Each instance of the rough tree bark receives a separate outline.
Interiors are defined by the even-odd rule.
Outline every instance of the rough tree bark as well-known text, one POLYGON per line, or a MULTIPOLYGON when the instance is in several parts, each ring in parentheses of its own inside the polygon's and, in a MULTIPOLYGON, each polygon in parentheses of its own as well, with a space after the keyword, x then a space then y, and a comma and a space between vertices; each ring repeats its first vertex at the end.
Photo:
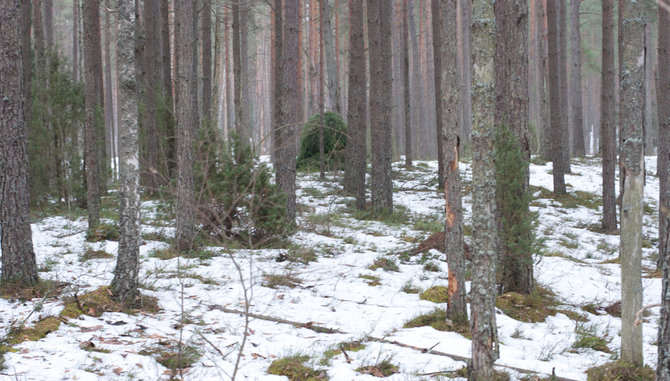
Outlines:
POLYGON ((21 52, 23 72, 23 76, 22 80, 23 86, 23 92, 25 99, 23 110, 24 110, 24 119, 27 130, 29 130, 32 122, 32 93, 31 89, 32 83, 32 71, 31 32, 31 11, 31 1, 21 1, 20 18, 21 16, 21 52))
POLYGON ((642 325, 634 325, 635 315, 642 307, 641 258, 644 176, 644 114, 645 94, 644 90, 645 56, 644 34, 646 23, 646 11, 644 2, 626 2, 622 10, 623 20, 622 63, 623 69, 620 81, 621 100, 620 107, 621 144, 620 153, 623 181, 621 212, 621 271, 622 297, 621 360, 641 366, 643 361, 642 352, 642 325))
POLYGON ((327 73, 326 86, 328 97, 327 103, 334 113, 341 114, 341 106, 339 100, 339 85, 338 70, 336 60, 338 52, 336 52, 332 25, 331 22, 331 8, 328 0, 320 0, 321 32, 323 35, 323 43, 322 49, 325 49, 325 62, 327 73))
POLYGON ((600 118, 601 128, 600 148, 602 153, 602 180, 603 202, 603 217, 602 224, 604 231, 612 233, 617 230, 616 209, 615 184, 616 152, 616 128, 617 124, 616 117, 615 85, 616 81, 614 51, 614 30, 615 26, 614 13, 614 4, 610 1, 602 1, 602 56, 601 65, 602 69, 600 118))
POLYGON ((659 268, 663 270, 661 319, 659 324, 658 347, 658 357, 656 375, 656 381, 670 381, 670 263, 668 259, 670 255, 670 2, 664 0, 663 4, 659 2, 658 39, 658 62, 657 105, 659 126, 658 141, 658 161, 657 166, 660 185, 659 210, 659 268))
POLYGON ((467 312, 465 281, 465 262, 464 245, 462 229, 463 221, 461 187, 459 164, 460 132, 460 101, 461 89, 457 61, 458 42, 454 37, 458 31, 457 18, 458 5, 456 0, 437 0, 433 0, 433 21, 437 16, 438 24, 434 31, 433 37, 437 42, 438 49, 435 53, 435 57, 439 57, 440 66, 435 66, 435 71, 440 73, 441 82, 436 83, 436 89, 441 88, 440 95, 438 99, 438 118, 442 120, 439 143, 442 155, 439 159, 444 163, 443 179, 445 200, 445 249, 449 266, 449 297, 447 311, 447 317, 455 323, 466 323, 468 319, 467 312))
POLYGON ((560 0, 547 0, 548 47, 549 93, 550 102, 549 106, 550 112, 550 128, 551 150, 550 157, 552 161, 553 181, 554 193, 558 194, 562 194, 566 193, 565 179, 564 176, 567 171, 563 164, 564 138, 564 134, 567 132, 561 116, 562 112, 560 98, 560 64, 559 53, 560 47, 559 42, 558 23, 559 19, 558 14, 558 9, 560 0))
POLYGON ((2 261, 1 280, 3 284, 14 284, 20 287, 35 285, 38 281, 35 253, 33 248, 29 206, 27 129, 25 122, 23 104, 30 101, 23 92, 24 86, 21 31, 23 13, 20 0, 0 2, 0 93, 2 97, 0 104, 0 214, 2 261))
POLYGON ((569 116, 571 119, 570 124, 572 127, 573 134, 572 151, 575 156, 582 157, 585 155, 582 97, 582 75, 581 52, 580 19, 580 5, 582 0, 570 0, 570 64, 571 68, 569 82, 569 91, 570 111, 569 116))
POLYGON ((409 26, 410 22, 409 7, 409 0, 403 0, 402 5, 402 20, 403 20, 401 52, 402 56, 403 88, 404 114, 404 141, 405 163, 407 167, 411 167, 413 158, 412 151, 412 127, 410 90, 409 51, 409 26))
POLYGON ((287 210, 286 219, 288 224, 294 225, 296 213, 296 151, 295 134, 296 124, 300 120, 301 110, 298 87, 299 55, 299 35, 300 31, 299 0, 284 0, 284 10, 285 26, 281 14, 281 0, 275 0, 275 21, 277 48, 277 62, 281 62, 276 80, 281 86, 275 94, 279 102, 277 123, 275 127, 276 169, 276 181, 287 196, 287 210))
POLYGON ((495 310, 496 254, 496 231, 495 168, 494 123, 495 81, 494 74, 495 24, 493 2, 486 0, 473 0, 472 34, 473 112, 472 142, 473 150, 472 170, 473 184, 473 200, 472 213, 473 217, 472 264, 472 281, 470 294, 471 304, 472 359, 469 367, 469 380, 479 381, 492 380, 494 375, 493 364, 499 356, 495 310))
POLYGON ((175 5, 175 33, 176 85, 176 105, 175 109, 177 140, 177 205, 176 228, 177 251, 183 252, 191 249, 196 234, 195 223, 195 200, 193 176, 194 138, 198 124, 197 105, 197 56, 195 50, 193 25, 195 12, 193 3, 177 1, 175 5))
MULTIPOLYGON (((495 56, 495 90, 496 94, 495 125, 497 129, 508 129, 514 136, 526 164, 530 163, 530 151, 528 121, 528 46, 525 42, 528 38, 528 8, 526 0, 496 1, 495 6, 497 33, 495 56)), ((498 214, 498 223, 500 240, 499 255, 501 270, 501 283, 503 292, 512 291, 529 295, 533 289, 533 262, 531 246, 522 244, 532 241, 532 230, 518 228, 531 218, 527 204, 517 210, 509 210, 518 206, 512 198, 521 198, 528 191, 529 181, 529 174, 527 170, 519 174, 520 177, 508 182, 511 188, 498 193, 499 197, 496 201, 498 214)))
MULTIPOLYGON (((73 35, 72 58, 72 63, 73 77, 75 81, 80 81, 79 64, 79 40, 80 36, 79 29, 80 21, 79 8, 79 0, 73 0, 73 26, 72 31, 73 35)), ((29 3, 28 1, 23 3, 29 3)))
POLYGON ((142 61, 144 76, 142 104, 143 102, 142 125, 143 132, 142 157, 142 182, 153 195, 157 192, 161 183, 160 178, 168 174, 160 171, 161 167, 159 166, 160 134, 158 130, 158 105, 157 96, 162 85, 161 78, 160 25, 160 10, 156 1, 152 0, 144 3, 144 45, 142 61))
MULTIPOLYGON (((431 17, 433 36, 432 44, 433 46, 434 70, 435 95, 436 117, 436 123, 438 163, 438 189, 444 189, 444 168, 445 164, 444 160, 442 138, 443 140, 443 134, 442 130, 443 126, 442 113, 442 92, 441 88, 442 78, 442 68, 441 45, 444 40, 441 36, 440 25, 440 5, 439 0, 431 0, 431 17)), ((458 125, 460 129, 462 121, 462 110, 461 103, 459 100, 459 121, 458 125)), ((460 68, 462 64, 458 56, 457 68, 460 81, 461 77, 461 72, 460 68)), ((456 43, 457 52, 459 48, 458 39, 456 43)), ((458 0, 457 2, 457 13, 458 11, 458 0)))
POLYGON ((201 26, 202 36, 201 40, 202 50, 202 109, 203 116, 202 121, 205 123, 212 123, 212 101, 212 41, 211 0, 203 0, 203 5, 201 11, 201 26))
POLYGON ((387 213, 391 213, 393 209, 391 168, 392 148, 391 134, 392 74, 392 39, 393 7, 385 2, 378 0, 367 0, 370 84, 370 120, 372 145, 371 150, 372 173, 371 180, 371 190, 373 214, 377 215, 387 213))
POLYGON ((100 96, 101 92, 100 85, 102 81, 102 68, 99 6, 99 0, 90 0, 83 3, 84 43, 83 51, 85 62, 84 74, 85 88, 85 124, 84 128, 85 142, 85 155, 84 155, 86 174, 87 206, 89 230, 100 224, 100 210, 99 169, 98 130, 101 123, 102 100, 100 96))
POLYGON ((139 175, 139 160, 137 96, 137 58, 134 52, 136 44, 135 7, 133 0, 119 0, 117 14, 119 25, 117 44, 117 67, 119 71, 119 105, 120 117, 119 140, 119 174, 121 186, 120 193, 119 243, 116 267, 114 271, 114 277, 110 287, 115 299, 127 305, 132 305, 136 303, 138 295, 139 250, 140 238, 139 224, 140 218, 139 175))
POLYGON ((570 145, 570 135, 572 131, 569 120, 568 83, 567 67, 568 67, 567 51, 568 49, 566 3, 562 0, 555 0, 558 27, 557 31, 558 45, 558 58, 559 62, 558 67, 559 79, 559 96, 561 128, 563 129, 561 145, 559 146, 560 150, 560 163, 563 169, 563 173, 570 173, 570 156, 571 152, 570 145))
POLYGON ((345 171, 345 189, 356 196, 356 207, 360 210, 365 209, 365 183, 366 161, 366 118, 367 108, 365 55, 364 50, 363 1, 349 1, 350 27, 349 66, 348 111, 348 139, 346 148, 345 171))

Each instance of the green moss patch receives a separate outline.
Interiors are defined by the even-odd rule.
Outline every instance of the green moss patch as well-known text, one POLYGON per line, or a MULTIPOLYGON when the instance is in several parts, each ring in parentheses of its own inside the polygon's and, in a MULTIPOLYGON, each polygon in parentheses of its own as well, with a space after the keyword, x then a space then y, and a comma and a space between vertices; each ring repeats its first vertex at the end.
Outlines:
POLYGON ((444 286, 432 286, 420 294, 420 299, 430 301, 434 303, 447 303, 449 298, 448 287, 444 286))
POLYGON ((56 297, 60 295, 67 283, 48 280, 39 280, 35 285, 27 287, 18 283, 4 282, 0 287, 0 298, 12 300, 26 301, 35 298, 47 298, 51 296, 56 297))
POLYGON ((381 285, 381 280, 379 277, 372 275, 366 275, 362 274, 358 276, 358 277, 362 279, 365 279, 367 284, 370 286, 377 286, 381 285))
POLYGON ((104 250, 94 250, 90 248, 86 250, 86 251, 80 258, 80 262, 85 262, 92 259, 107 259, 115 257, 112 254, 108 253, 104 250))
POLYGON ((118 241, 119 237, 119 233, 117 225, 107 224, 101 224, 96 227, 86 231, 86 241, 91 242, 98 242, 107 240, 110 241, 118 241))
POLYGON ((399 367, 391 362, 390 360, 386 359, 374 365, 366 366, 356 369, 357 372, 364 374, 368 374, 379 378, 388 377, 396 373, 399 373, 399 367))
POLYGON ((555 316, 558 311, 555 307, 559 304, 554 293, 547 289, 537 285, 531 294, 525 295, 514 292, 508 292, 498 297, 496 303, 496 307, 502 310, 508 316, 514 319, 526 322, 543 322, 549 316, 555 316))
POLYGON ((325 366, 329 365, 332 359, 337 356, 343 353, 343 349, 346 352, 356 352, 362 350, 367 346, 360 341, 350 341, 348 342, 343 342, 339 344, 332 348, 325 351, 323 356, 319 362, 320 364, 325 366))
POLYGON ((368 268, 371 270, 375 270, 379 268, 383 269, 384 271, 393 272, 398 272, 399 268, 397 264, 393 259, 385 257, 377 257, 373 262, 368 268))
POLYGON ((406 322, 403 326, 405 328, 409 328, 429 326, 437 330, 442 331, 456 332, 465 336, 466 337, 470 337, 470 329, 468 321, 463 321, 453 322, 447 318, 446 310, 441 308, 437 308, 428 313, 420 315, 406 322))
POLYGON ((650 381, 655 379, 654 371, 649 366, 639 367, 619 360, 619 361, 607 363, 600 366, 591 368, 587 370, 587 381, 650 381))
POLYGON ((322 370, 318 370, 304 364, 309 360, 309 356, 303 356, 297 355, 295 356, 285 357, 273 361, 268 369, 268 374, 286 376, 291 381, 312 381, 327 380, 329 379, 326 372, 322 370))
POLYGON ((134 309, 127 308, 124 304, 116 301, 112 298, 112 294, 110 288, 106 286, 83 295, 70 297, 66 299, 64 308, 59 315, 70 318, 76 318, 83 314, 96 317, 100 316, 105 312, 118 312, 135 313, 139 311, 154 313, 160 310, 157 299, 153 297, 145 296, 140 294, 139 298, 134 309))
POLYGON ((48 334, 57 330, 62 322, 58 317, 50 316, 37 321, 32 327, 22 327, 11 331, 7 337, 6 342, 11 345, 15 345, 25 341, 37 341, 43 338, 48 334))
POLYGON ((274 289, 281 287, 295 288, 301 284, 302 280, 295 276, 290 274, 263 274, 264 281, 262 286, 274 289))

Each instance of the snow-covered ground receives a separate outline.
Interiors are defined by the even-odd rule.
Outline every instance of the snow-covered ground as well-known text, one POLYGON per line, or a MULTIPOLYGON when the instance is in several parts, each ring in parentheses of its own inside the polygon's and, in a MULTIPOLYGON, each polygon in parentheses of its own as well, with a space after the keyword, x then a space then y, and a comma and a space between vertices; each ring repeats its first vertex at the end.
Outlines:
MULTIPOLYGON (((423 256, 402 255, 431 233, 420 230, 422 222, 443 222, 443 197, 435 191, 436 162, 420 162, 413 171, 404 171, 397 162, 394 166, 394 202, 407 208, 408 222, 393 224, 356 219, 345 204, 353 200, 340 195, 339 175, 332 174, 322 183, 315 174, 299 176, 299 231, 290 238, 293 251, 312 251, 318 259, 308 264, 275 260, 290 249, 232 250, 209 248, 215 255, 208 259, 159 259, 149 255, 154 249, 168 247, 166 242, 146 240, 141 247, 141 293, 157 297, 162 310, 157 313, 106 313, 99 317, 85 316, 68 320, 39 341, 25 341, 6 352, 2 380, 148 380, 169 379, 172 372, 156 361, 157 353, 193 346, 200 356, 191 367, 174 376, 188 380, 218 380, 231 378, 245 329, 244 310, 244 289, 249 292, 251 317, 237 376, 239 380, 280 380, 286 377, 267 375, 267 370, 274 359, 295 355, 310 356, 308 363, 328 374, 331 380, 376 379, 355 370, 388 359, 400 368, 389 380, 431 379, 434 372, 457 371, 467 364, 423 349, 464 357, 470 356, 470 340, 456 333, 438 331, 430 327, 402 328, 406 320, 447 305, 420 300, 418 295, 402 291, 410 285, 420 289, 447 284, 445 255, 433 251, 423 256), (264 286, 267 274, 292 275, 301 281, 296 288, 264 286), (366 348, 341 354, 325 361, 324 352, 352 340, 361 340, 366 348), (379 257, 387 257, 398 263, 399 271, 370 270, 369 266, 379 257), (432 272, 424 269, 424 261, 431 261, 442 271, 432 272), (338 333, 315 332, 312 326, 330 327, 338 333), (241 265, 243 281, 231 260, 241 265), (306 326, 292 325, 287 322, 303 322, 306 326), (260 319, 260 315, 278 320, 260 319)), ((536 282, 558 294, 561 309, 583 315, 589 321, 580 323, 561 313, 538 323, 523 323, 498 312, 497 319, 500 347, 499 365, 526 369, 576 380, 586 380, 585 369, 612 360, 616 355, 588 349, 573 349, 578 327, 607 339, 614 354, 620 350, 620 319, 604 313, 596 315, 582 310, 584 305, 607 306, 621 298, 619 264, 604 262, 617 257, 619 236, 596 233, 587 228, 600 224, 601 208, 566 208, 553 199, 537 198, 531 208, 539 214, 537 232, 545 241, 545 254, 535 259, 536 282)), ((40 277, 69 283, 62 296, 22 301, 0 299, 0 325, 5 332, 25 321, 27 326, 47 316, 57 316, 63 308, 63 296, 81 295, 110 283, 115 264, 114 259, 79 260, 88 248, 116 253, 117 242, 86 243, 85 239, 86 221, 82 218, 48 217, 32 225, 40 277)), ((654 268, 653 256, 657 251, 657 218, 658 180, 655 176, 656 157, 647 158, 645 201, 655 212, 644 215, 644 236, 648 244, 643 250, 643 267, 654 268)), ((599 160, 588 159, 572 163, 573 173, 566 176, 569 192, 589 192, 599 199, 601 184, 599 160)), ((659 308, 653 308, 644 326, 644 361, 655 367, 659 308)), ((143 203, 143 233, 174 234, 170 223, 157 221, 156 202, 143 203)), ((552 190, 551 164, 531 166, 531 185, 552 190)), ((660 302, 661 279, 643 278, 644 304, 660 302)), ((472 174, 468 165, 461 166, 466 188, 472 174)), ((469 224, 470 197, 465 192, 465 224, 469 224)), ((524 375, 511 371, 513 380, 524 375)))

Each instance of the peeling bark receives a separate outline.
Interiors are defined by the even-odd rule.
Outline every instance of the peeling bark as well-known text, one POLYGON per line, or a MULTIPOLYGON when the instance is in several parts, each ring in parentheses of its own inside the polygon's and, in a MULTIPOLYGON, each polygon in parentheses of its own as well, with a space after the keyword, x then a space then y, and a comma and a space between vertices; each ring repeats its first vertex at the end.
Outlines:
POLYGON ((119 25, 117 48, 117 67, 119 71, 119 104, 120 118, 119 141, 119 174, 121 186, 120 193, 119 241, 117 261, 112 282, 110 287, 115 299, 127 305, 132 305, 136 303, 138 295, 139 250, 140 238, 139 223, 140 217, 139 176, 138 118, 137 101, 137 63, 138 58, 134 52, 136 47, 135 9, 134 0, 119 0, 117 14, 119 25))

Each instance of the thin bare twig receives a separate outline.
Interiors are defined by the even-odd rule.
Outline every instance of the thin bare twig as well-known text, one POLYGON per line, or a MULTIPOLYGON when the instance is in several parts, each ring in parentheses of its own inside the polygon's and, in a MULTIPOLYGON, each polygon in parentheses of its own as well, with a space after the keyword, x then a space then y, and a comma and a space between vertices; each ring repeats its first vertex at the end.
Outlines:
POLYGON ((653 303, 655 304, 650 304, 645 306, 641 309, 635 314, 635 318, 634 326, 638 326, 642 321, 641 316, 644 312, 645 311, 650 308, 657 307, 661 306, 661 303, 653 303))

